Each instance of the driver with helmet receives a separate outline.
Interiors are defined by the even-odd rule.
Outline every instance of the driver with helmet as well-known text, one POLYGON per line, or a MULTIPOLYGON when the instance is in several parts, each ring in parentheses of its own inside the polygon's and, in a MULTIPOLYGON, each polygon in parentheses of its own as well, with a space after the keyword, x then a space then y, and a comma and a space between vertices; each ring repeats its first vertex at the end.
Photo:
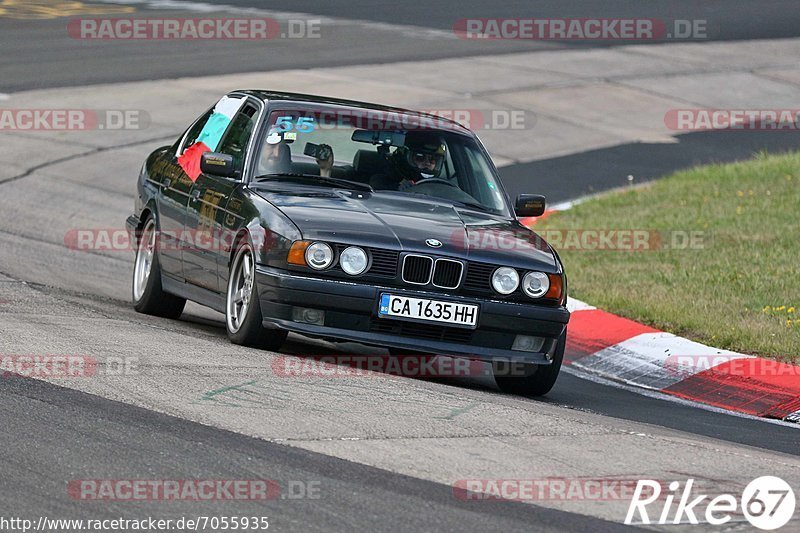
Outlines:
POLYGON ((406 190, 423 180, 437 178, 440 174, 445 160, 446 146, 437 135, 428 133, 414 135, 407 135, 404 146, 399 147, 389 157, 393 170, 388 174, 378 174, 370 180, 372 187, 379 190, 406 190))
POLYGON ((258 169, 258 175, 287 173, 291 171, 292 158, 289 143, 292 139, 287 139, 284 131, 280 128, 273 125, 269 130, 263 146, 258 169))

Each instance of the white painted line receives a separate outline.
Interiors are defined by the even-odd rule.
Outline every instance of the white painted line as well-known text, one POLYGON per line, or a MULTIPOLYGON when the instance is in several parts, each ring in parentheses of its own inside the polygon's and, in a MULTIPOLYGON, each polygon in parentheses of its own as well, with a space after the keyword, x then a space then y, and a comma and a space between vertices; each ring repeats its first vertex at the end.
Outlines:
POLYGON ((660 390, 686 379, 695 374, 731 360, 754 357, 726 350, 716 349, 666 332, 644 333, 599 351, 592 355, 574 362, 574 366, 605 377, 622 381, 629 384, 655 390, 660 390))
POLYGON ((567 303, 567 308, 572 314, 572 312, 588 310, 593 310, 597 308, 574 298, 569 297, 567 303))
POLYGON ((578 199, 574 200, 568 201, 556 204, 549 209, 555 211, 565 211, 571 209, 575 205, 581 203, 582 199, 578 199))

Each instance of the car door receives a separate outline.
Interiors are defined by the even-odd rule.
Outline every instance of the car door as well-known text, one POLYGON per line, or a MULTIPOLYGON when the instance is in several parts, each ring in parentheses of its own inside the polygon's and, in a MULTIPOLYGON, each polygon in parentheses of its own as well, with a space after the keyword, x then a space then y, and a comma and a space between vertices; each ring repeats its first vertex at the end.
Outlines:
POLYGON ((179 163, 178 159, 188 149, 193 146, 204 126, 212 114, 212 110, 208 110, 205 114, 198 118, 186 133, 176 152, 166 155, 169 159, 165 165, 166 170, 160 174, 161 178, 160 194, 157 199, 157 205, 159 217, 160 241, 159 255, 162 271, 177 278, 184 279, 182 250, 186 245, 183 232, 185 224, 186 210, 188 205, 190 192, 193 184, 192 180, 179 163))
POLYGON ((237 173, 233 178, 213 175, 201 172, 190 191, 184 233, 194 239, 194 245, 187 246, 183 253, 184 272, 187 281, 204 288, 223 293, 226 289, 219 283, 218 263, 227 269, 228 246, 232 240, 228 234, 231 227, 230 218, 236 215, 227 210, 229 199, 236 188, 241 186, 248 144, 253 133, 258 116, 256 103, 248 101, 233 118, 216 151, 232 156, 237 173))

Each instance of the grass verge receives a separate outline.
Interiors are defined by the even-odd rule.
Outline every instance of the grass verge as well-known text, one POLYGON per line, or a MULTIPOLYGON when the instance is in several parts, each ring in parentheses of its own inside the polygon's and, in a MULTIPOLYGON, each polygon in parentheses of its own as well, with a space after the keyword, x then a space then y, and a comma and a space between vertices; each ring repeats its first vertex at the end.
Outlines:
POLYGON ((758 154, 754 159, 738 163, 697 167, 636 188, 591 199, 565 212, 556 213, 536 224, 535 229, 551 242, 561 255, 567 271, 571 295, 613 313, 720 348, 800 363, 800 153, 781 155, 758 154), (626 250, 597 248, 591 231, 612 229, 645 230, 626 250), (638 244, 639 250, 631 250, 633 244, 638 244))

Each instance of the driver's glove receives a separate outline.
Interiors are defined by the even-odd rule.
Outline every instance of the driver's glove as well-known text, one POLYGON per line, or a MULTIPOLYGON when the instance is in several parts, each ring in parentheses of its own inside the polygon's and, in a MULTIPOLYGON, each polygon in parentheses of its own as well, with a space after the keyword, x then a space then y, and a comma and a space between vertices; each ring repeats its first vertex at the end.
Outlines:
POLYGON ((409 189, 415 185, 415 182, 411 180, 405 179, 404 179, 399 183, 398 187, 398 191, 405 191, 409 189))

